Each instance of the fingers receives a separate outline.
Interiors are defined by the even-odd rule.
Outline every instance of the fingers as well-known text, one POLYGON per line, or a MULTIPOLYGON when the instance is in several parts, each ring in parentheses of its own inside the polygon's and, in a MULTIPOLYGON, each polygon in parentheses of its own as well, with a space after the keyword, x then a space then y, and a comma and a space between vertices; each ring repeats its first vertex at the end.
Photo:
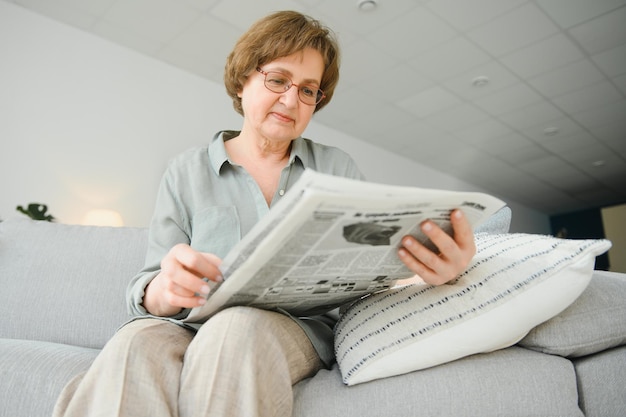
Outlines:
POLYGON ((212 254, 199 252, 191 248, 189 245, 180 244, 173 247, 169 254, 162 260, 162 270, 169 266, 175 270, 183 268, 199 278, 206 278, 212 281, 221 282, 222 278, 219 269, 221 261, 218 257, 212 254))
POLYGON ((408 236, 403 239, 403 246, 398 253, 400 258, 410 270, 417 274, 426 282, 433 285, 440 285, 450 281, 456 277, 457 273, 455 268, 441 256, 439 256, 424 246, 412 237, 408 236))
POLYGON ((172 307, 176 307, 179 311, 182 308, 193 308, 204 304, 206 301, 205 297, 210 292, 210 288, 206 285, 206 293, 197 293, 189 290, 177 284, 171 280, 165 280, 162 293, 162 296, 166 304, 172 307))
POLYGON ((210 254, 197 252, 188 245, 181 245, 174 246, 161 262, 161 271, 150 284, 146 290, 150 289, 150 299, 158 311, 163 312, 180 311, 181 308, 193 308, 204 304, 211 288, 207 281, 221 282, 222 279, 219 268, 221 261, 217 256, 210 254))
POLYGON ((435 253, 410 236, 406 236, 402 242, 403 247, 398 252, 400 257, 407 267, 422 277, 425 282, 435 285, 443 284, 450 281, 463 272, 475 253, 474 235, 471 226, 463 214, 461 210, 455 210, 452 214, 450 219, 454 232, 453 238, 431 221, 424 222, 421 226, 422 231, 433 243, 437 248, 439 252, 435 253))
POLYGON ((453 211, 450 219, 454 232, 454 239, 459 247, 471 253, 470 260, 474 255, 476 250, 473 230, 469 222, 461 210, 458 209, 453 211))
MULTIPOLYGON (((194 297, 196 296, 205 298, 210 291, 209 285, 202 278, 191 272, 178 263, 174 262, 170 265, 164 262, 162 265, 162 270, 160 276, 163 281, 162 285, 165 290, 172 295, 183 297, 194 297)), ((179 305, 182 307, 189 307, 187 306, 179 305)))

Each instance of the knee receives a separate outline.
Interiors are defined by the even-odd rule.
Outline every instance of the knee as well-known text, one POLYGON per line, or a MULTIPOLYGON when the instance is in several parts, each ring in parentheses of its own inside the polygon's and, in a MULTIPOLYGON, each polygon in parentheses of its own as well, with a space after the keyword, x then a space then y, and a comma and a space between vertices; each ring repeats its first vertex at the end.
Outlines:
POLYGON ((241 326, 256 326, 260 325, 265 321, 264 316, 276 314, 276 313, 252 307, 242 306, 233 306, 235 307, 230 307, 219 312, 209 320, 213 323, 236 323, 241 326))
POLYGON ((146 318, 133 321, 123 326, 113 337, 107 344, 104 349, 113 352, 118 355, 139 355, 145 357, 149 357, 154 354, 162 358, 166 355, 171 355, 175 357, 182 357, 186 348, 193 336, 192 332, 182 327, 170 322, 163 320, 146 318))
POLYGON ((246 345, 255 345, 262 337, 266 342, 277 328, 277 321, 280 322, 284 320, 291 321, 291 319, 282 314, 250 307, 238 306, 226 309, 221 311, 207 321, 200 329, 195 339, 199 342, 205 340, 209 343, 214 343, 219 340, 223 342, 226 341, 242 347, 246 345))
POLYGON ((266 316, 279 313, 274 313, 252 307, 238 306, 234 306, 223 310, 212 317, 201 327, 200 331, 205 330, 210 332, 217 331, 221 333, 249 333, 253 330, 264 327, 268 320, 266 316))

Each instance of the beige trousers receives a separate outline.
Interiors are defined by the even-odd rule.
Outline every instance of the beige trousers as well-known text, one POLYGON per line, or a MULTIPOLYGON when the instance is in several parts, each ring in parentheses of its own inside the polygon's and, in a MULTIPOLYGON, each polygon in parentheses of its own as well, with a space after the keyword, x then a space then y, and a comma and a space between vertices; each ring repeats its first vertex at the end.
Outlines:
POLYGON ((305 378, 314 375, 323 365, 307 336, 297 323, 283 314, 244 307, 235 307, 223 311, 214 316, 195 333, 170 322, 156 319, 140 319, 127 324, 109 341, 87 372, 75 378, 65 387, 55 406, 54 416, 106 417, 123 416, 136 417, 187 416, 291 416, 293 404, 292 385, 305 378))

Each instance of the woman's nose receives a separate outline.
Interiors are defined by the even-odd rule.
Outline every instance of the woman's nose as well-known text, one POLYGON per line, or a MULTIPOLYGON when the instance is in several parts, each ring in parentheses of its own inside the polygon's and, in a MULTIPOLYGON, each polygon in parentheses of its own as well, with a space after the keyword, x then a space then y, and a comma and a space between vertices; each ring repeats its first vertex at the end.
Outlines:
POLYGON ((298 87, 294 85, 291 85, 290 88, 283 93, 281 95, 281 101, 288 107, 295 107, 298 103, 299 99, 298 94, 299 94, 298 87))

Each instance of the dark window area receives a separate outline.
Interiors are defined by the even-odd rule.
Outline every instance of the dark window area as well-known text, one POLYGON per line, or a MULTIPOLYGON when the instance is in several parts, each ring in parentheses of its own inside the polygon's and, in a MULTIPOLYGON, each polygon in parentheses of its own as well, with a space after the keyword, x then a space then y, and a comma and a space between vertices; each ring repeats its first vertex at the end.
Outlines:
MULTIPOLYGON (((550 219, 551 229, 554 236, 571 239, 600 239, 605 238, 603 223, 600 209, 592 209, 552 216, 550 219)), ((609 261, 608 254, 604 253, 596 258, 595 270, 609 270, 609 261)))

